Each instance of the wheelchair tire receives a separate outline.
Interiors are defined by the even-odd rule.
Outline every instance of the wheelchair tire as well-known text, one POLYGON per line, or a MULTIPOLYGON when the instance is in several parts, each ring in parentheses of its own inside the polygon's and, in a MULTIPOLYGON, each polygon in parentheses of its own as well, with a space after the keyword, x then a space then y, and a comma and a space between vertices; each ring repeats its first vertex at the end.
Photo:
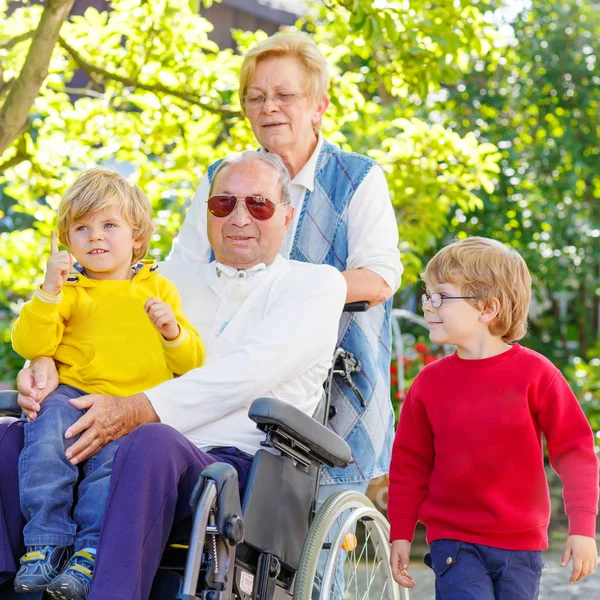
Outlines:
POLYGON ((390 563, 389 523, 364 494, 350 491, 335 492, 324 502, 312 523, 302 549, 299 565, 294 584, 293 600, 357 600, 361 599, 408 600, 408 590, 399 587, 393 579, 390 563))

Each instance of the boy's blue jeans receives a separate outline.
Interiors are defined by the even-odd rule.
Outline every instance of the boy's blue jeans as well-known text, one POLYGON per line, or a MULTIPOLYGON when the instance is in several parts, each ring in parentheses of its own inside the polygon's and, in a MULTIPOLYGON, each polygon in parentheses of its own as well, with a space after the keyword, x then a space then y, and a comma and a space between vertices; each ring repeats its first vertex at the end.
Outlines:
POLYGON ((43 401, 37 418, 27 423, 24 429, 25 445, 19 457, 19 482, 21 510, 28 521, 23 531, 25 546, 45 545, 68 546, 74 545, 76 551, 97 545, 109 491, 110 478, 114 456, 121 439, 111 442, 83 463, 81 469, 71 464, 65 455, 65 450, 79 438, 64 439, 65 431, 86 412, 71 405, 68 400, 87 393, 66 385, 59 385, 57 389, 43 401), (78 481, 77 498, 74 497, 76 485, 78 481))
POLYGON ((472 544, 448 539, 436 540, 430 544, 430 553, 424 557, 424 563, 435 571, 436 600, 537 600, 539 593, 539 588, 542 569, 542 551, 528 551, 508 550, 477 544, 472 544))

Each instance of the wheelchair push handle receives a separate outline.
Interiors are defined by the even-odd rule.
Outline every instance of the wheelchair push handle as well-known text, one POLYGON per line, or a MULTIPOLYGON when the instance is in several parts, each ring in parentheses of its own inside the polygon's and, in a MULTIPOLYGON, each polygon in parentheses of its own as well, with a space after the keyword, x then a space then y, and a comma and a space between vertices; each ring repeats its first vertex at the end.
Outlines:
POLYGON ((369 308, 369 301, 354 301, 356 302, 345 303, 343 311, 346 312, 366 312, 369 308))

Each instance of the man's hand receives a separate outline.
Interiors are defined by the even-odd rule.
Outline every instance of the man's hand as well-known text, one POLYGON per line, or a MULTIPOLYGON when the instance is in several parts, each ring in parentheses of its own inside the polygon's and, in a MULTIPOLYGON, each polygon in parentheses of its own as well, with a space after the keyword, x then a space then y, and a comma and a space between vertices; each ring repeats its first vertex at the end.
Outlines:
POLYGON ((144 308, 156 328, 167 341, 175 340, 179 335, 180 329, 172 309, 167 303, 155 298, 151 298, 145 303, 144 308))
POLYGON ((58 387, 58 374, 54 360, 50 357, 39 357, 31 362, 30 366, 21 370, 17 376, 18 402, 19 405, 25 413, 29 420, 35 419, 38 415, 41 402, 52 392, 58 387))
POLYGON ((74 257, 67 251, 59 251, 58 248, 56 233, 52 230, 51 237, 51 255, 48 261, 44 280, 41 290, 50 295, 58 295, 68 276, 75 261, 74 257))
POLYGON ((74 466, 84 461, 110 442, 126 435, 141 424, 160 421, 147 397, 143 394, 138 394, 126 397, 107 396, 98 394, 92 394, 69 400, 72 405, 81 410, 90 409, 66 430, 65 438, 69 439, 81 434, 78 440, 66 450, 66 456, 74 466))
POLYGON ((567 539, 564 549, 561 562, 561 567, 566 567, 572 557, 573 561, 573 565, 569 583, 574 583, 584 578, 594 572, 598 565, 598 553, 595 539, 587 536, 577 535, 570 535, 567 539))
POLYGON ((390 562, 394 579, 400 586, 407 588, 412 588, 416 586, 414 579, 407 571, 409 565, 409 561, 411 549, 411 543, 407 540, 393 540, 391 547, 391 553, 390 562))

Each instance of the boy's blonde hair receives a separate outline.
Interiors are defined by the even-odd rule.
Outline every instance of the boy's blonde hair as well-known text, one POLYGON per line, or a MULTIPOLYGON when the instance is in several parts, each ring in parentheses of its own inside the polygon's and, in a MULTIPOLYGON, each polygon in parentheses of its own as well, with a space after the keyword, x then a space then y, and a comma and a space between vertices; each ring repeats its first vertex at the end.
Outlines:
POLYGON ((70 247, 69 230, 74 222, 112 206, 118 206, 121 211, 122 219, 133 229, 133 240, 143 240, 142 246, 133 249, 132 264, 144 258, 147 254, 150 239, 153 229, 151 203, 143 192, 139 188, 117 173, 106 169, 95 168, 83 172, 77 179, 73 185, 68 188, 60 201, 58 209, 58 236, 61 243, 66 246, 70 247))
MULTIPOLYGON (((308 83, 307 94, 310 100, 316 102, 327 95, 330 81, 328 66, 324 56, 314 41, 306 33, 288 33, 284 32, 275 34, 260 42, 248 50, 244 58, 239 77, 239 89, 240 103, 246 94, 259 61, 266 58, 291 56, 297 58, 302 65, 307 75, 308 83)), ((321 121, 314 126, 317 133, 320 129, 321 121)), ((242 102, 242 111, 246 112, 242 102)))
POLYGON ((457 241, 439 251, 430 261, 421 277, 427 287, 442 283, 449 283, 458 287, 462 295, 476 297, 475 302, 485 308, 491 298, 498 298, 500 305, 499 313, 489 325, 490 333, 508 343, 517 341, 526 335, 527 328, 527 319, 531 297, 531 279, 526 263, 516 250, 495 240, 481 237, 473 237, 457 241))

